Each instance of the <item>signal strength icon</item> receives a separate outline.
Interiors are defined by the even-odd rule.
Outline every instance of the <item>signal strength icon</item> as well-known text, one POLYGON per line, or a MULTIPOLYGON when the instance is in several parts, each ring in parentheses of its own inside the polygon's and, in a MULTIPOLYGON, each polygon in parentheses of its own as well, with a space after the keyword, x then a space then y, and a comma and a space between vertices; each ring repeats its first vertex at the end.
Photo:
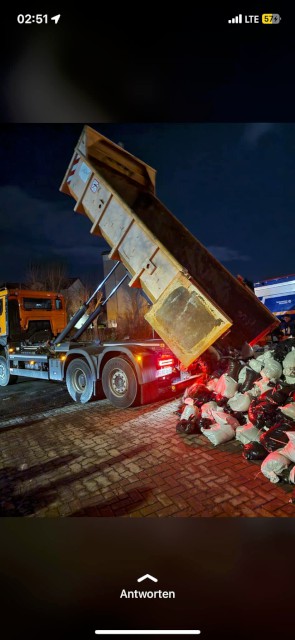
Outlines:
POLYGON ((242 14, 241 14, 237 15, 237 16, 233 18, 228 20, 228 23, 233 24, 241 24, 242 22, 242 14))

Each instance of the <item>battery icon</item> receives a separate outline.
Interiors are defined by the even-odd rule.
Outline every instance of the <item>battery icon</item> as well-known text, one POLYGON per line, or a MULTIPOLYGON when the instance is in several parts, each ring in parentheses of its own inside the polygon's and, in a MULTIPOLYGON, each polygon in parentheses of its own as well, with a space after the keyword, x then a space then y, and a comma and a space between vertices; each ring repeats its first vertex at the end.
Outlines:
POLYGON ((281 18, 279 14, 262 14, 262 23, 265 24, 279 24, 279 23, 281 20, 281 18))

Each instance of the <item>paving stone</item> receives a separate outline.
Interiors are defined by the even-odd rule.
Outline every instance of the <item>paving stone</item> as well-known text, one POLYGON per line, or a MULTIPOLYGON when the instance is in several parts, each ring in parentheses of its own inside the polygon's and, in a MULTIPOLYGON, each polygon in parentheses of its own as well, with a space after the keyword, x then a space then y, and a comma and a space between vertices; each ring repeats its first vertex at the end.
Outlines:
POLYGON ((24 428, 21 421, 13 422, 14 428, 0 431, 1 470, 1 492, 4 515, 8 515, 8 505, 20 504, 20 515, 27 517, 66 517, 73 514, 100 517, 295 517, 295 506, 287 502, 294 489, 284 484, 273 485, 260 473, 260 465, 245 461, 242 455, 242 447, 234 441, 220 447, 213 447, 205 437, 180 435, 175 432, 177 417, 174 413, 179 403, 178 399, 126 410, 115 409, 106 400, 82 406, 74 404, 45 414, 24 428))

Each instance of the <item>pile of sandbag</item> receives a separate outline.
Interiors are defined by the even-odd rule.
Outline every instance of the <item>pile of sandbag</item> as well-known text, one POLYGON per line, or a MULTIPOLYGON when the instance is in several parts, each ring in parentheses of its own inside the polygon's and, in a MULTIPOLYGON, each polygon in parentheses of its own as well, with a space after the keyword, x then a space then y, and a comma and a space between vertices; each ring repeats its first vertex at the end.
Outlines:
POLYGON ((295 339, 290 339, 280 343, 273 344, 264 348, 251 349, 247 354, 234 352, 230 355, 221 354, 215 371, 209 373, 204 384, 195 383, 186 389, 182 399, 176 430, 180 433, 193 434, 197 433, 202 434, 215 446, 236 439, 243 445, 243 455, 247 460, 262 461, 261 472, 273 482, 279 482, 281 475, 288 476, 288 481, 295 484, 295 460, 295 339))

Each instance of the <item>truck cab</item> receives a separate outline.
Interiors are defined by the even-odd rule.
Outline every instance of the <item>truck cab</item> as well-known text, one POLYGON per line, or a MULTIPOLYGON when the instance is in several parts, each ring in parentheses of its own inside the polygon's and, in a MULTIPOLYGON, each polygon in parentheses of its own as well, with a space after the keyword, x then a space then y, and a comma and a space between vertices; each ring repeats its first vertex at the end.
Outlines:
POLYGON ((51 338, 59 333, 66 326, 67 320, 64 300, 63 296, 54 292, 42 291, 36 291, 24 289, 9 289, 5 288, 0 290, 0 338, 9 337, 10 341, 17 341, 25 339, 36 341, 46 337, 51 338))

